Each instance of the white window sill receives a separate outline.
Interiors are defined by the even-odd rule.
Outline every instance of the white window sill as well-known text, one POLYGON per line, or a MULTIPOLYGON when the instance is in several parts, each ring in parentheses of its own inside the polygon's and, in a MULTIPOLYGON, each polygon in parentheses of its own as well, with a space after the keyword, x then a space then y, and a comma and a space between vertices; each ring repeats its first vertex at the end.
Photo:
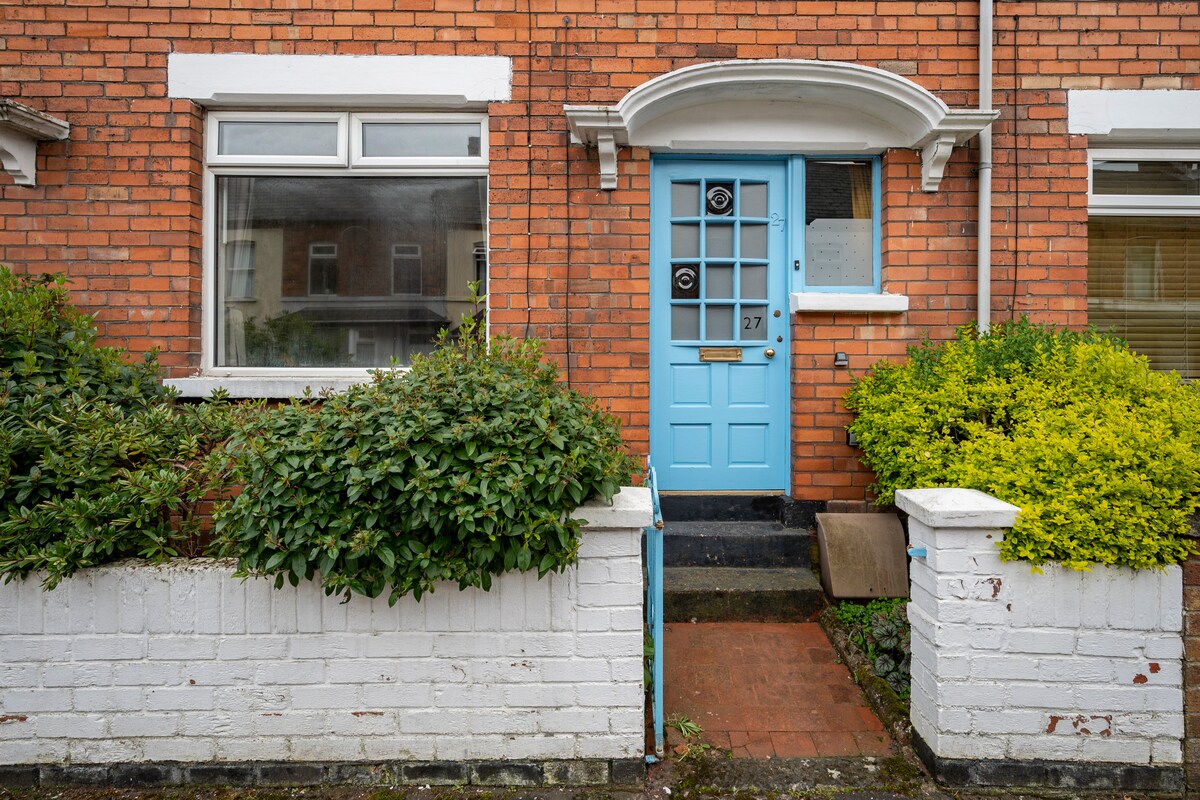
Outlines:
POLYGON ((806 292, 789 294, 789 307, 791 312, 868 312, 899 313, 907 311, 909 307, 909 300, 907 296, 890 294, 806 292))
POLYGON ((343 392, 351 386, 369 381, 370 375, 358 376, 305 377, 297 378, 199 376, 164 380, 164 385, 175 388, 183 398, 206 398, 216 389, 223 389, 227 391, 231 399, 285 399, 295 397, 303 397, 308 389, 315 397, 324 391, 343 392))

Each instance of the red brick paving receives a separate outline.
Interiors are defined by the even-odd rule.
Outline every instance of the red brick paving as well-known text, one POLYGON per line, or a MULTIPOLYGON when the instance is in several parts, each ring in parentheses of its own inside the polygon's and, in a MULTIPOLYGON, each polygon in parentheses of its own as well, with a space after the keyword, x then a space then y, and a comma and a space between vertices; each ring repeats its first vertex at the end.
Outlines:
POLYGON ((703 727, 703 742, 745 758, 840 756, 889 756, 891 741, 867 705, 845 666, 837 662, 831 645, 817 623, 673 623, 666 626, 664 652, 666 717, 685 716, 703 727))

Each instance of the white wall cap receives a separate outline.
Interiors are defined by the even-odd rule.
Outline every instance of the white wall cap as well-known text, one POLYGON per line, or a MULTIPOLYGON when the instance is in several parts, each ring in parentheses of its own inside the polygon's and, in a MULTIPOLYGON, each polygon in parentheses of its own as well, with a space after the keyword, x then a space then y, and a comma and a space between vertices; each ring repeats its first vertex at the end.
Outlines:
POLYGON ((1008 528, 1014 525, 1020 508, 976 490, 959 488, 902 489, 896 492, 896 506, 932 528, 1008 528))
POLYGON ((578 507, 573 513, 573 517, 586 520, 585 529, 640 529, 652 524, 654 516, 651 492, 648 487, 622 487, 614 496, 610 504, 600 500, 589 501, 578 507))
POLYGON ((0 166, 12 176, 16 185, 34 186, 36 182, 36 142, 66 139, 69 133, 69 124, 63 120, 6 98, 0 98, 0 166))
POLYGON ((1084 134, 1092 137, 1131 141, 1178 141, 1182 144, 1191 144, 1200 133, 1200 90, 1068 90, 1068 133, 1084 134))
POLYGON ((162 384, 177 390, 180 396, 186 398, 205 398, 210 396, 214 390, 221 389, 227 391, 231 399, 282 399, 303 397, 308 389, 315 396, 325 391, 344 392, 352 385, 370 382, 370 376, 364 374, 356 377, 337 376, 304 378, 213 377, 205 376, 165 379, 162 384))
POLYGON ((190 99, 202 105, 276 107, 334 104, 341 107, 394 106, 461 107, 511 99, 512 68, 510 58, 499 56, 435 56, 267 55, 228 53, 198 54, 171 53, 168 59, 168 96, 190 99))
POLYGON ((884 293, 849 293, 806 292, 789 294, 789 307, 791 312, 866 312, 899 313, 907 311, 909 307, 909 298, 905 295, 899 295, 884 293))

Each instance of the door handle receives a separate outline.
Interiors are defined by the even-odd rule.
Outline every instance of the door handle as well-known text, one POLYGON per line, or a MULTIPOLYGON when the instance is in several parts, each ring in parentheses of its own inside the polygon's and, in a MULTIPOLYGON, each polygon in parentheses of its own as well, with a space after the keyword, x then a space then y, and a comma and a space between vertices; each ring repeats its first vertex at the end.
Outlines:
POLYGON ((775 355, 775 350, 772 348, 767 348, 763 350, 763 355, 768 359, 772 359, 775 355))

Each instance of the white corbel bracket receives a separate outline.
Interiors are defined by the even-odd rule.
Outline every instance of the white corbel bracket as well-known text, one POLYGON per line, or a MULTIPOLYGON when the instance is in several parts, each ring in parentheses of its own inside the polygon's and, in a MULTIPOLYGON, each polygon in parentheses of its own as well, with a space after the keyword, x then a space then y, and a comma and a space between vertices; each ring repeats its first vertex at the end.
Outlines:
POLYGON ((31 186, 36 184, 36 145, 38 141, 64 140, 69 134, 69 124, 65 121, 28 107, 9 99, 0 98, 0 163, 5 171, 12 175, 16 185, 31 186))
POLYGON ((955 141, 953 135, 943 134, 929 141, 922 149, 922 180, 921 187, 923 191, 930 192, 937 191, 944 174, 945 168, 952 154, 955 141))

